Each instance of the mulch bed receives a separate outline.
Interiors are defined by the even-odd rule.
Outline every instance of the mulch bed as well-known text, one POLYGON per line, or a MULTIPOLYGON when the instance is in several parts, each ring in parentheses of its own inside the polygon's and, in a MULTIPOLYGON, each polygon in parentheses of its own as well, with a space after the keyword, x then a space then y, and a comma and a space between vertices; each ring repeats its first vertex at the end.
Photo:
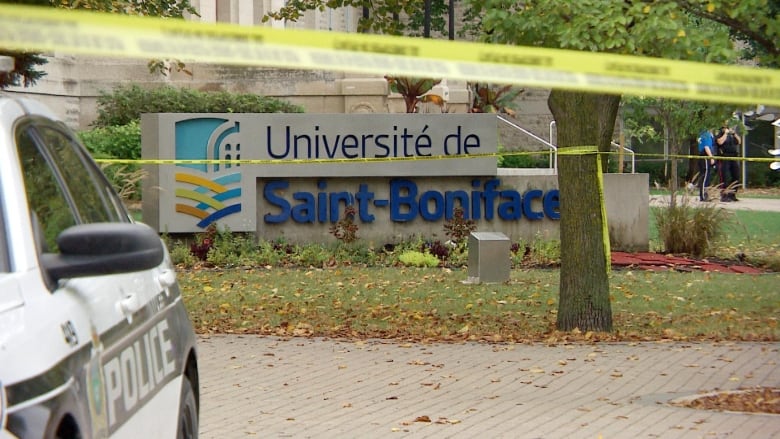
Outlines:
POLYGON ((780 414, 780 389, 769 387, 760 387, 752 389, 744 389, 736 391, 718 392, 691 398, 684 398, 681 400, 671 402, 673 405, 697 409, 723 411, 776 414, 780 414))
POLYGON ((649 252, 639 253, 612 252, 612 265, 616 268, 623 268, 638 269, 650 271, 671 271, 686 272, 699 271, 729 273, 752 274, 760 274, 765 272, 764 270, 743 264, 737 261, 716 261, 704 259, 700 260, 684 257, 649 252))

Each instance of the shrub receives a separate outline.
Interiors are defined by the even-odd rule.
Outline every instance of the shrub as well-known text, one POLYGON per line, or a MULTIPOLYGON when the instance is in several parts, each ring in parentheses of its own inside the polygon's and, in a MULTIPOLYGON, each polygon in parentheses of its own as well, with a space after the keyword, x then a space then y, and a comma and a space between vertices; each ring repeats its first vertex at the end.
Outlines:
POLYGON ((438 258, 428 252, 422 252, 410 250, 402 253, 399 257, 399 261, 406 266, 425 267, 438 267, 440 263, 438 258))
POLYGON ((351 265, 354 264, 361 264, 365 266, 374 266, 380 262, 380 253, 378 253, 370 246, 364 244, 356 243, 346 244, 342 243, 338 243, 330 249, 333 256, 333 262, 335 263, 351 265))
POLYGON ((309 244, 304 246, 297 246, 297 252, 291 256, 293 256, 292 262, 299 266, 308 267, 326 267, 331 258, 331 253, 321 245, 317 244, 309 244))
POLYGON ((278 266, 284 261, 289 253, 288 253, 276 243, 268 241, 262 241, 258 244, 256 253, 254 256, 254 261, 256 265, 263 266, 278 266))
POLYGON ((520 151, 512 152, 500 151, 497 162, 497 167, 502 168, 549 168, 549 152, 530 152, 520 151))
POLYGON ((718 208, 713 204, 701 207, 694 207, 689 204, 686 196, 676 205, 658 209, 654 211, 659 237, 663 243, 665 251, 669 253, 679 253, 690 254, 696 257, 707 255, 714 241, 722 232, 729 219, 726 210, 718 208))
POLYGON ((98 116, 94 124, 99 127, 126 125, 139 120, 142 113, 297 113, 303 112, 303 108, 282 100, 251 94, 236 94, 225 92, 203 92, 191 89, 168 86, 146 89, 134 84, 116 87, 112 92, 102 92, 97 100, 98 108, 98 116))
POLYGON ((464 219, 464 211, 462 207, 456 207, 453 211, 453 217, 445 222, 444 227, 446 237, 447 235, 454 243, 462 243, 476 228, 476 223, 473 219, 464 219))
POLYGON ((445 244, 438 240, 430 242, 424 243, 420 250, 423 252, 427 252, 435 256, 442 261, 447 261, 450 254, 451 247, 445 244))
POLYGON ((190 250, 193 256, 202 261, 206 261, 208 257, 208 253, 213 247, 218 232, 216 224, 210 224, 205 231, 196 235, 195 240, 190 246, 190 250))
MULTIPOLYGON (((79 132, 78 136, 86 148, 95 159, 126 159, 135 160, 141 158, 141 132, 139 123, 134 121, 126 125, 95 128, 91 130, 79 132)), ((146 174, 137 164, 104 164, 101 168, 123 200, 140 200, 141 191, 140 183, 146 174)))
POLYGON ((102 164, 101 169, 110 181, 118 196, 124 201, 141 201, 141 181, 149 174, 144 170, 132 165, 120 165, 102 164))
POLYGON ((78 136, 92 155, 103 158, 132 159, 139 159, 141 156, 141 130, 139 122, 135 119, 123 125, 119 125, 99 127, 78 133, 78 136))
POLYGON ((217 233, 212 246, 208 252, 207 258, 208 262, 214 265, 224 267, 247 266, 251 266, 255 265, 255 257, 257 253, 257 247, 253 238, 246 234, 242 233, 232 233, 227 227, 217 233))
POLYGON ((329 230, 331 234, 344 243, 348 244, 357 240, 357 234, 359 227, 354 221, 354 218, 357 212, 353 205, 346 205, 344 212, 344 216, 331 226, 329 230))
POLYGON ((528 242, 520 241, 511 244, 510 248, 512 263, 515 266, 557 266, 560 262, 560 240, 555 240, 545 239, 538 234, 533 240, 528 242))
POLYGON ((177 242, 169 246, 171 261, 176 265, 180 265, 186 268, 192 268, 198 260, 192 253, 188 247, 181 242, 177 242))

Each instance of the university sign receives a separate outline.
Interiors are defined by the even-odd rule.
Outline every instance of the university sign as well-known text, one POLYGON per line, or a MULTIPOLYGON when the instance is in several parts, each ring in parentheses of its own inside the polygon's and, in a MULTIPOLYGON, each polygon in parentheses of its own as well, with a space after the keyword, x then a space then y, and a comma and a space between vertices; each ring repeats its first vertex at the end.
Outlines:
MULTIPOLYGON (((214 222, 236 231, 257 231, 257 220, 278 223, 284 218, 308 221, 309 197, 297 192, 290 201, 275 193, 285 189, 285 179, 316 177, 335 178, 441 176, 491 176, 496 174, 497 127, 495 115, 343 114, 147 114, 142 117, 143 156, 146 160, 175 159, 176 165, 148 165, 149 177, 144 187, 144 219, 159 230, 173 233, 199 232, 214 222), (258 193, 262 202, 275 206, 277 214, 258 215, 258 193), (279 178, 257 192, 255 185, 258 179, 279 178)), ((373 206, 388 206, 399 218, 410 213, 401 214, 409 190, 416 189, 412 180, 393 184, 393 199, 372 199, 373 206)), ((363 212, 367 212, 369 189, 364 185, 355 192, 334 202, 333 209, 357 202, 363 212)), ((327 221, 336 221, 338 216, 328 208, 327 221)), ((327 196, 319 189, 315 201, 327 196)), ((344 194, 328 194, 329 200, 344 194)), ((415 208, 426 217, 428 210, 415 208)), ((321 211, 314 218, 324 218, 321 211)), ((328 185, 323 179, 318 185, 328 185)))
POLYGON ((388 242, 413 235, 442 236, 444 222, 452 218, 456 208, 463 208, 465 218, 477 221, 478 230, 502 231, 513 239, 540 236, 557 237, 560 214, 556 175, 506 175, 496 170, 497 122, 495 114, 175 114, 146 114, 142 116, 142 153, 144 160, 161 163, 144 165, 148 174, 143 187, 143 220, 159 231, 171 233, 199 233, 213 223, 237 232, 251 232, 270 240, 282 237, 292 242, 333 241, 328 228, 343 217, 346 206, 353 206, 361 238, 388 242))
POLYGON ((513 189, 499 189, 502 180, 495 178, 483 180, 475 179, 471 181, 472 190, 420 190, 415 181, 403 178, 395 178, 386 183, 388 195, 380 198, 366 183, 360 183, 356 192, 337 191, 327 193, 327 180, 317 181, 317 192, 297 191, 291 193, 289 199, 279 194, 289 189, 290 183, 286 180, 274 180, 264 183, 262 190, 263 199, 272 211, 263 215, 264 222, 270 224, 292 221, 300 224, 313 223, 334 223, 338 221, 345 205, 355 206, 357 220, 363 223, 372 223, 376 220, 375 208, 386 208, 391 221, 400 223, 413 221, 420 218, 426 221, 439 221, 453 219, 455 208, 460 207, 464 209, 464 217, 476 220, 491 220, 497 217, 503 220, 510 221, 523 219, 538 220, 543 218, 560 219, 558 190, 543 191, 538 189, 532 189, 523 194, 513 189), (541 209, 533 204, 540 204, 541 209))

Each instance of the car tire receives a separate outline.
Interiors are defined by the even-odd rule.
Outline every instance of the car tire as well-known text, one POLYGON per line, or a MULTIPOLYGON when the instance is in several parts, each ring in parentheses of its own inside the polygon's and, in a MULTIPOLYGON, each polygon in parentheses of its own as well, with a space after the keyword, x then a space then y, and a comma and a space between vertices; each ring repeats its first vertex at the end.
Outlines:
POLYGON ((182 382, 182 386, 180 400, 180 407, 177 426, 177 439, 197 439, 199 422, 198 417, 198 409, 192 384, 188 378, 184 376, 182 382))

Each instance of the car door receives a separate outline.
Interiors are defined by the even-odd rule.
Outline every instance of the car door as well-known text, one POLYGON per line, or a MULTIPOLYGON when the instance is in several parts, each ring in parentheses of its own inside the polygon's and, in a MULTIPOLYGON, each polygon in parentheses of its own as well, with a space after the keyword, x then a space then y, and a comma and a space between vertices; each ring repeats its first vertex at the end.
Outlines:
MULTIPOLYGON (((91 345, 90 358, 83 371, 91 422, 95 436, 101 437, 116 432, 170 381, 175 379, 181 367, 172 351, 167 321, 158 314, 165 301, 163 274, 155 269, 129 273, 69 279, 50 286, 53 297, 63 296, 81 305, 89 317, 88 328, 73 322, 72 335, 75 339, 87 339, 91 345)), ((65 228, 78 224, 112 222, 130 222, 130 218, 103 175, 88 158, 69 131, 45 119, 38 119, 22 129, 19 139, 29 138, 29 142, 18 142, 31 214, 37 229, 42 253, 57 252, 57 238, 65 228)), ((145 425, 159 428, 154 422, 146 421, 145 425)))

